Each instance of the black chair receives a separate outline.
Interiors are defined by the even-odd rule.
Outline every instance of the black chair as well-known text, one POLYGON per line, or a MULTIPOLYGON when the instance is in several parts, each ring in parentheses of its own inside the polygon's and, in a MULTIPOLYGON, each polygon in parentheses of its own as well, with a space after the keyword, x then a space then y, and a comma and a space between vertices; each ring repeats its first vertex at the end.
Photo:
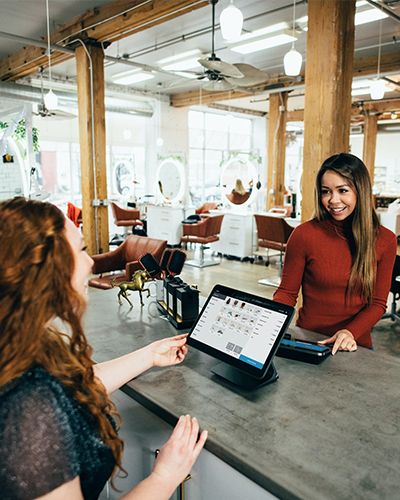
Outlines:
POLYGON ((392 300, 390 312, 386 313, 382 316, 382 319, 389 318, 393 321, 400 320, 400 310, 397 310, 397 302, 400 298, 400 282, 395 278, 400 278, 400 256, 396 255, 395 263, 392 274, 392 280, 390 290, 392 294, 392 300))

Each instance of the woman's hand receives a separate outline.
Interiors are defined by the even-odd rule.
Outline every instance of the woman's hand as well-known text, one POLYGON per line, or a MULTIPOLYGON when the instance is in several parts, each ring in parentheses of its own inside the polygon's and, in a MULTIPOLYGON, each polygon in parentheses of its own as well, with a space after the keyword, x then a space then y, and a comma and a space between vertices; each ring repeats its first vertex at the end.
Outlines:
POLYGON ((167 338, 154 342, 148 346, 152 360, 153 366, 161 367, 179 364, 183 361, 188 351, 188 348, 186 344, 186 340, 187 334, 184 334, 167 338))
POLYGON ((337 332, 331 337, 322 341, 317 342, 322 345, 329 344, 334 344, 332 350, 332 356, 339 350, 344 351, 357 351, 357 344, 351 332, 346 329, 342 329, 337 332))
POLYGON ((180 417, 170 438, 160 451, 155 463, 152 475, 156 476, 162 483, 169 484, 174 488, 185 479, 190 472, 205 443, 208 433, 203 430, 198 439, 199 425, 197 419, 187 415, 180 417))

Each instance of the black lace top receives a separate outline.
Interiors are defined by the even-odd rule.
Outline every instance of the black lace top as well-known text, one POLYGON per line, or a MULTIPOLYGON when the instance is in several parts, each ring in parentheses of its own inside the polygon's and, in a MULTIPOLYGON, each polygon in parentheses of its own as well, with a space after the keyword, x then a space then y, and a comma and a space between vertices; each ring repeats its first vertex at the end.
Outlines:
POLYGON ((97 499, 114 467, 114 459, 110 449, 100 439, 93 416, 69 394, 67 388, 41 367, 36 366, 17 379, 0 389, 0 494, 2 498, 23 500, 42 496, 79 475, 84 499, 97 499))

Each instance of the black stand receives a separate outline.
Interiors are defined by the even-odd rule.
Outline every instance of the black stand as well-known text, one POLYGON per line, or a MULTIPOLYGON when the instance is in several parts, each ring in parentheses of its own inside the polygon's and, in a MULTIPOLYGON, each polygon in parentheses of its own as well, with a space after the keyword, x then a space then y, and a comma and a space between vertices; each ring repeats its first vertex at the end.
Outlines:
POLYGON ((221 362, 214 366, 211 370, 213 373, 244 389, 253 390, 278 380, 279 376, 272 361, 264 377, 260 379, 250 376, 231 366, 223 362, 221 362))

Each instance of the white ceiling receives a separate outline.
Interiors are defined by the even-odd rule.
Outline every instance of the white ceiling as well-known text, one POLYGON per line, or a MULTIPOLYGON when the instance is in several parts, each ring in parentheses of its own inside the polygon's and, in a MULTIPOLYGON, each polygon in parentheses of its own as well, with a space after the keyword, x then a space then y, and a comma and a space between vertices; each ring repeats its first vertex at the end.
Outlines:
MULTIPOLYGON (((160 59, 197 48, 206 54, 210 54, 211 42, 211 6, 195 11, 113 43, 106 49, 105 54, 117 57, 127 54, 131 61, 156 66, 160 59)), ((0 0, 0 31, 40 40, 46 39, 46 0, 0 0)), ((235 0, 235 5, 241 9, 245 19, 244 30, 251 31, 284 21, 291 25, 293 13, 293 3, 288 0, 235 0)), ((215 40, 216 53, 219 58, 231 63, 245 62, 274 75, 283 73, 283 56, 290 49, 290 44, 258 52, 244 56, 230 50, 217 28, 215 40)), ((153 93, 172 94, 201 87, 202 82, 160 73, 156 73, 154 79, 132 85, 132 90, 149 91, 153 93)), ((111 2, 109 0, 49 0, 51 30, 88 9, 111 2)), ((355 57, 364 57, 378 54, 379 22, 373 22, 356 27, 355 48, 355 57)), ((388 51, 400 50, 400 23, 389 16, 382 21, 382 35, 381 42, 382 54, 388 51)), ((75 61, 72 59, 53 67, 53 75, 63 80, 67 78, 73 81, 76 75, 75 61)), ((250 96, 249 98, 229 102, 230 105, 266 111, 267 107, 264 96, 250 96)), ((15 53, 21 48, 20 44, 0 36, 0 58, 15 53)), ((105 70, 106 83, 113 84, 113 75, 131 69, 123 64, 107 64, 105 70)), ((306 32, 299 32, 296 47, 306 60, 306 32)), ((296 5, 296 20, 307 14, 307 2, 297 0, 296 5)), ((220 0, 216 7, 216 21, 219 22, 220 11, 229 4, 229 0, 220 0)), ((391 3, 393 11, 400 17, 400 1, 386 0, 387 4, 391 3)), ((302 102, 297 99, 295 104, 289 104, 290 108, 300 107, 296 104, 302 102)), ((201 66, 193 69, 202 72, 201 66)))

